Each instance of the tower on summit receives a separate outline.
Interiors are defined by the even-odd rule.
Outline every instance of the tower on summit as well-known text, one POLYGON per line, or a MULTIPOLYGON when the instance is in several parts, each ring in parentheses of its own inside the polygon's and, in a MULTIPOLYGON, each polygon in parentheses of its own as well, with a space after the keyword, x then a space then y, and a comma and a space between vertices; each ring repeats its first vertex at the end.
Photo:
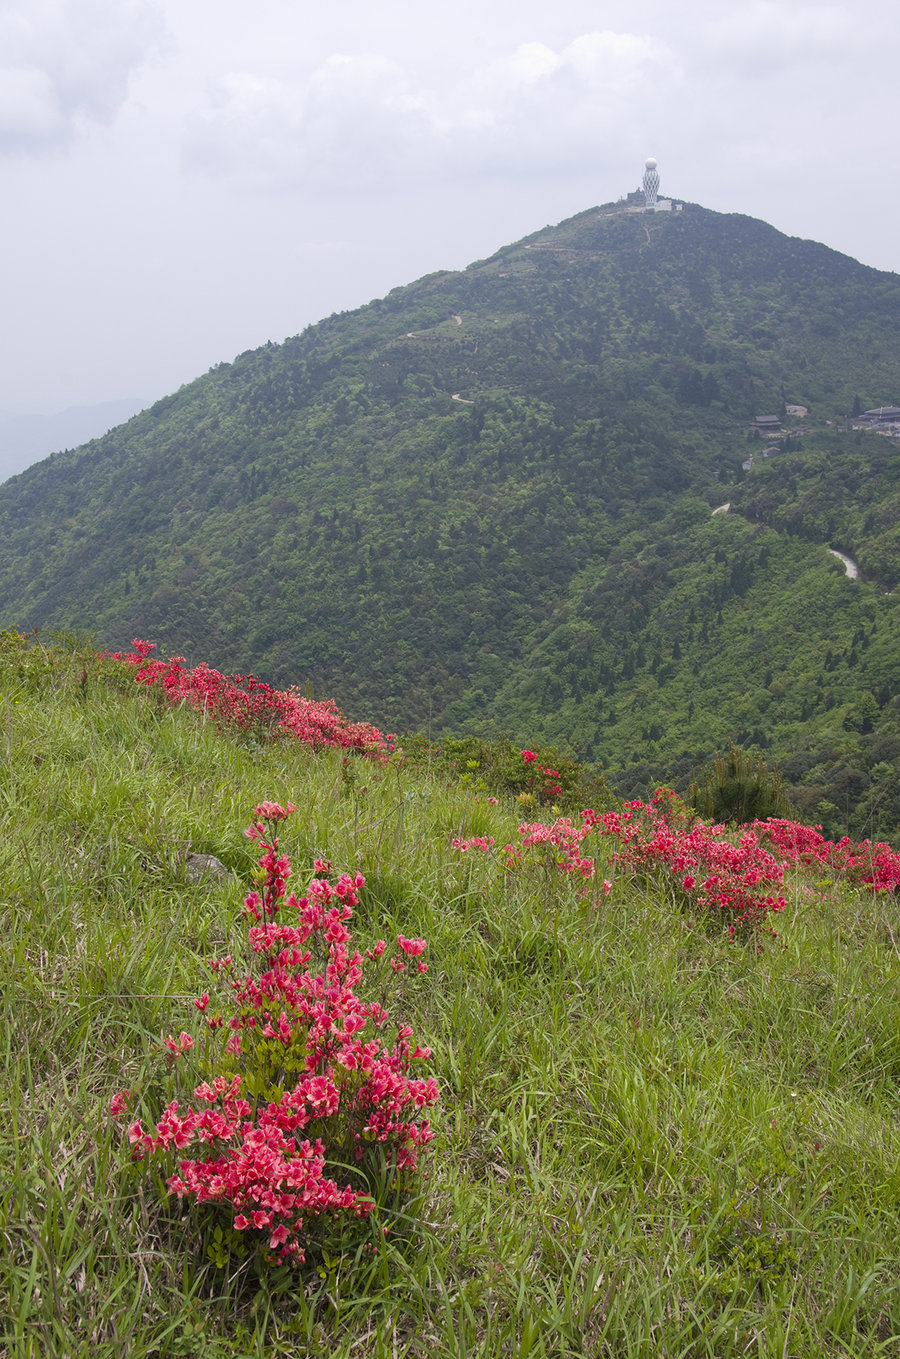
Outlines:
POLYGON ((646 209, 655 209, 657 201, 660 179, 656 159, 652 157, 646 159, 642 185, 646 209))
POLYGON ((637 189, 630 193, 615 206, 617 210, 621 209, 629 213, 637 213, 682 212, 683 203, 659 197, 660 178, 657 159, 651 157, 646 160, 642 180, 637 189))

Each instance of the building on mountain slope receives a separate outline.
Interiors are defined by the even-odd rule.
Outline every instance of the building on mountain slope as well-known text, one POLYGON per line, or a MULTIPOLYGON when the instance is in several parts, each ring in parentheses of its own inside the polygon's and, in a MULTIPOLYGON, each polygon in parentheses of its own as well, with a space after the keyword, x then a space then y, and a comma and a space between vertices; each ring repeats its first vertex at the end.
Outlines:
POLYGON ((757 415, 750 425, 750 433, 754 433, 758 436, 767 435, 769 436, 780 433, 782 425, 781 417, 775 415, 757 415))
POLYGON ((900 407, 893 405, 874 408, 863 412, 855 418, 851 427, 858 430, 872 430, 888 437, 895 438, 900 438, 900 407))
POLYGON ((865 411, 862 416, 862 420, 873 426, 878 426, 900 422, 900 406, 883 406, 865 411))

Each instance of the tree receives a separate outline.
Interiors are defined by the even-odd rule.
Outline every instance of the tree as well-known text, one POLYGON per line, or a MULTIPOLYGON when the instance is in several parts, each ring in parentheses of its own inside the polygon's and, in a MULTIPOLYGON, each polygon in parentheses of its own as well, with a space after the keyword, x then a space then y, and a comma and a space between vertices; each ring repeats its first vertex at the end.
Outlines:
POLYGON ((694 782, 687 791, 686 800, 705 819, 718 823, 742 824, 771 817, 788 817, 793 815, 793 809, 784 791, 779 770, 770 770, 760 755, 752 756, 730 742, 727 756, 719 755, 705 771, 701 783, 694 782))

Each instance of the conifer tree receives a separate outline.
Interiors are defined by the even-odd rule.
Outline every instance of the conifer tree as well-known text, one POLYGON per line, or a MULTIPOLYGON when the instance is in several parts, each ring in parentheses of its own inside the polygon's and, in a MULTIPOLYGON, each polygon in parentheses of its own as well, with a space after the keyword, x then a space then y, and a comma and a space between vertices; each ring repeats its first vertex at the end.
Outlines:
POLYGON ((780 774, 777 769, 770 770, 761 755, 748 754, 732 742, 726 755, 719 755, 705 772, 700 783, 694 782, 687 791, 686 799, 702 818, 718 823, 742 824, 771 817, 792 816, 792 807, 783 788, 780 774))

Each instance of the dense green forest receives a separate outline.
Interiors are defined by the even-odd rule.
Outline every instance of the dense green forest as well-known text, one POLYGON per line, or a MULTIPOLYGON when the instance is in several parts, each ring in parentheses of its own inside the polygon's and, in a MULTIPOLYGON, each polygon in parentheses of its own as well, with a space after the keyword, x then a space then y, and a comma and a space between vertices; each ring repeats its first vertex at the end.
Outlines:
POLYGON ((754 220, 688 206, 676 215, 593 209, 458 272, 432 275, 362 308, 222 364, 102 439, 51 458, 0 487, 0 624, 84 628, 109 647, 145 635, 172 651, 281 685, 302 684, 389 730, 547 740, 583 759, 602 762, 619 790, 638 793, 664 778, 683 788, 729 739, 779 760, 795 806, 833 832, 894 834, 900 822, 898 694, 898 452, 878 435, 830 428, 852 409, 895 401, 900 358, 900 280, 754 220), (749 423, 757 413, 783 413, 787 402, 809 407, 804 433, 746 474, 749 423), (827 547, 854 556, 862 577, 851 581, 827 547))

